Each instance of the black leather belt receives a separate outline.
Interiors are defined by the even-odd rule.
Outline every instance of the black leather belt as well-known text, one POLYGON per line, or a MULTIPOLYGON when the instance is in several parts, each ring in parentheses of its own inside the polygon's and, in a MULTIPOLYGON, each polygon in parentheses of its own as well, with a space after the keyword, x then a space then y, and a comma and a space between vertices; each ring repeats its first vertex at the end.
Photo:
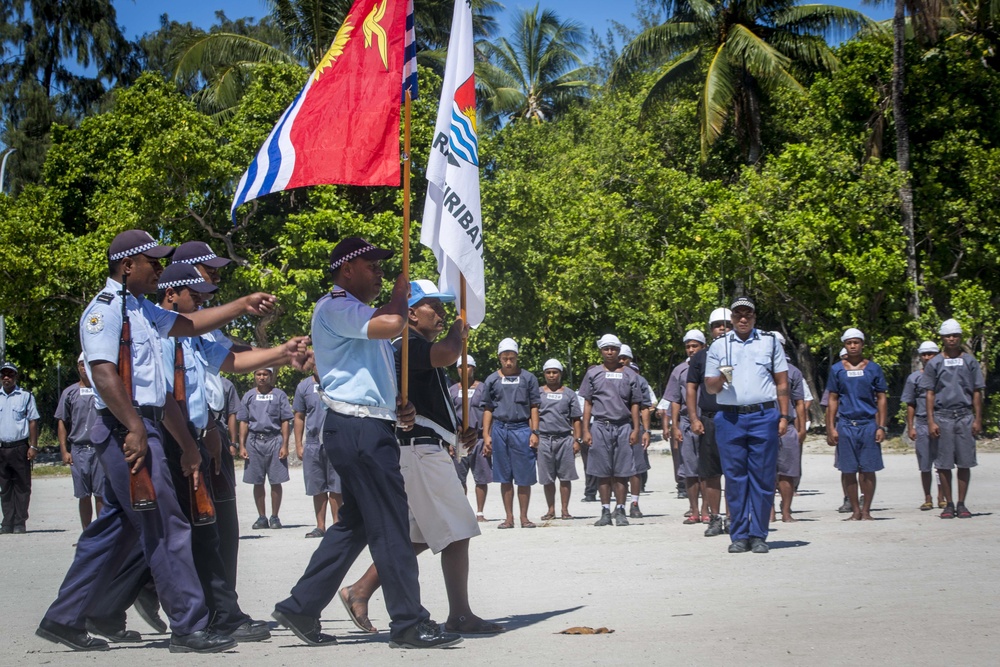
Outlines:
MULTIPOLYGON (((133 406, 137 413, 144 418, 149 419, 155 422, 163 422, 164 408, 161 406, 133 406)), ((117 419, 110 409, 106 408, 97 409, 97 414, 102 417, 111 417, 117 419)))
POLYGON ((400 439, 401 444, 406 446, 413 445, 434 445, 446 448, 449 445, 440 438, 432 436, 417 436, 417 437, 406 439, 400 439))
POLYGON ((19 446, 28 444, 28 439, 26 438, 21 440, 10 442, 0 442, 0 448, 14 448, 19 446))
POLYGON ((547 433, 543 432, 539 434, 541 437, 556 438, 561 438, 565 437, 572 436, 572 432, 556 433, 547 433))
POLYGON ((81 443, 70 443, 70 449, 89 448, 94 448, 93 444, 89 442, 84 443, 80 442, 81 443))
POLYGON ((701 413, 702 418, 714 418, 714 417, 717 413, 717 411, 702 411, 702 415, 701 413))
POLYGON ((594 418, 593 422, 602 424, 606 426, 620 426, 632 423, 630 419, 618 420, 613 420, 601 418, 594 418))
POLYGON ((720 408, 727 413, 747 414, 761 412, 768 409, 772 409, 777 407, 776 401, 769 401, 767 402, 742 406, 720 405, 720 408))

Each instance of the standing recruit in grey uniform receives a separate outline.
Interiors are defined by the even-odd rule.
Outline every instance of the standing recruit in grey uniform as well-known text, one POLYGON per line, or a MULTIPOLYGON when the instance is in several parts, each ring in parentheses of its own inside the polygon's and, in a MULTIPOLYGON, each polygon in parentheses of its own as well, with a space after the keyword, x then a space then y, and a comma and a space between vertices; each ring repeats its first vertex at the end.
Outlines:
MULTIPOLYGON (((458 457, 456 452, 455 467, 464 490, 467 491, 467 478, 470 470, 475 484, 478 522, 486 522, 484 510, 489 484, 493 482, 491 459, 485 456, 483 448, 483 415, 484 411, 482 383, 475 378, 476 363, 471 355, 467 355, 468 376, 466 382, 468 388, 469 420, 468 428, 476 429, 478 437, 472 449, 464 456, 458 457)), ((461 381, 451 385, 449 392, 457 414, 461 420, 463 398, 461 381)), ((458 373, 462 373, 461 360, 457 363, 458 373)), ((466 426, 460 424, 463 431, 466 426)))
POLYGON ((982 431, 982 397, 985 381, 978 361, 962 349, 962 327, 956 320, 950 319, 943 322, 938 332, 942 339, 942 352, 927 363, 921 385, 926 391, 927 420, 930 437, 938 439, 938 455, 934 465, 939 472, 941 490, 947 502, 940 518, 971 518, 972 514, 964 504, 971 476, 971 468, 976 466, 976 436, 982 431), (958 504, 953 506, 951 469, 958 467, 958 504))
POLYGON ((321 400, 318 374, 300 381, 293 395, 294 431, 297 454, 302 463, 306 494, 312 497, 317 526, 306 534, 306 538, 320 538, 326 533, 326 511, 329 504, 332 522, 336 523, 342 500, 340 478, 327 457, 321 443, 321 435, 327 411, 321 400))
POLYGON ((243 483, 252 484, 255 504, 259 515, 252 529, 281 529, 279 514, 282 497, 282 484, 290 479, 288 469, 289 424, 294 415, 285 392, 273 386, 274 372, 272 368, 262 368, 254 372, 256 387, 245 393, 241 400, 241 406, 237 418, 240 423, 240 455, 246 461, 243 478, 243 483), (264 480, 270 481, 272 512, 269 520, 266 514, 264 480))
POLYGON ((6 361, 0 369, 2 388, 0 392, 0 505, 3 515, 0 534, 25 534, 31 490, 31 465, 37 453, 38 425, 39 416, 33 395, 18 385, 18 368, 6 361))
POLYGON ((64 465, 70 465, 74 489, 74 497, 78 499, 78 506, 82 527, 86 528, 91 522, 95 513, 99 515, 103 505, 104 472, 96 455, 89 433, 96 417, 96 409, 94 403, 94 391, 89 382, 82 352, 77 365, 80 381, 66 388, 61 394, 55 414, 57 422, 57 436, 64 465), (95 499, 92 506, 91 495, 95 499))
MULTIPOLYGON (((790 414, 794 422, 780 438, 777 467, 777 482, 780 500, 782 522, 796 522, 791 513, 791 506, 795 493, 797 481, 801 475, 801 464, 802 446, 806 433, 805 383, 802 372, 792 364, 786 353, 785 357, 788 364, 788 378, 790 409, 790 414)), ((786 340, 780 332, 772 332, 784 351, 786 340)), ((773 509, 771 520, 775 521, 775 513, 773 509)))
POLYGON ((630 346, 623 344, 619 352, 619 362, 623 371, 634 373, 641 398, 640 405, 640 434, 637 442, 631 446, 634 464, 634 470, 629 479, 629 494, 627 500, 630 518, 643 518, 638 501, 644 480, 650 468, 648 450, 651 440, 650 430, 651 426, 651 413, 656 400, 648 382, 640 373, 638 367, 633 361, 634 356, 630 346))
POLYGON ((686 493, 690 506, 687 518, 682 522, 686 525, 692 525, 704 522, 708 524, 711 518, 703 487, 699 477, 699 462, 697 438, 692 429, 686 398, 686 392, 690 358, 705 348, 705 338, 701 331, 690 330, 684 335, 683 342, 688 359, 678 365, 670 375, 664 397, 670 402, 672 433, 672 440, 678 444, 675 456, 679 455, 680 463, 677 474, 685 481, 686 493), (699 509, 699 494, 703 500, 699 509))
POLYGON ((907 377, 900 401, 906 405, 906 426, 909 438, 913 441, 925 499, 918 509, 925 511, 932 510, 934 506, 931 493, 933 464, 937 454, 937 439, 931 439, 928 431, 926 405, 926 392, 920 389, 920 382, 923 376, 923 367, 941 351, 934 341, 923 341, 917 351, 921 362, 921 369, 913 372, 907 377))
POLYGON ((581 383, 578 394, 584 398, 583 423, 583 444, 591 447, 587 463, 587 473, 599 477, 599 490, 602 506, 602 516, 594 525, 605 526, 611 525, 628 526, 625 509, 627 482, 634 472, 634 460, 630 447, 638 442, 640 405, 643 401, 635 374, 621 369, 619 359, 621 344, 617 336, 606 334, 597 341, 603 361, 602 365, 589 367, 581 383), (610 509, 612 482, 615 490, 616 507, 613 515, 610 509))
POLYGON ((502 368, 489 376, 484 383, 484 454, 492 456, 494 481, 499 481, 506 517, 497 527, 501 529, 514 528, 513 509, 513 485, 517 485, 521 528, 533 528, 537 526, 527 518, 532 487, 537 481, 536 463, 538 442, 538 408, 540 400, 539 383, 535 376, 519 367, 517 342, 507 337, 498 345, 498 357, 502 368))
POLYGON ((538 472, 539 482, 543 484, 548 509, 542 520, 555 519, 555 478, 560 479, 561 519, 572 519, 568 506, 571 493, 572 481, 578 479, 575 462, 575 454, 579 452, 579 444, 582 440, 581 418, 582 412, 575 392, 562 384, 563 365, 556 359, 548 359, 543 366, 544 385, 541 390, 541 400, 539 408, 539 429, 538 472))

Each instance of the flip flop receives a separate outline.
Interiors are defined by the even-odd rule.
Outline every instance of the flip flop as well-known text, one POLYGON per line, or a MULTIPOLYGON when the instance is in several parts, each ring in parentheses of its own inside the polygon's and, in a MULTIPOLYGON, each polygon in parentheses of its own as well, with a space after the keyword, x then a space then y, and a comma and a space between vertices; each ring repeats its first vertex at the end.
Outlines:
POLYGON ((514 526, 513 522, 504 521, 498 525, 498 529, 512 529, 515 527, 514 526))
POLYGON ((539 518, 543 521, 547 521, 551 520, 555 518, 555 514, 553 513, 546 513, 539 518))
POLYGON ((561 515, 561 519, 564 520, 570 520, 574 518, 573 516, 567 513, 565 513, 561 515))
POLYGON ((521 528, 536 528, 537 526, 536 524, 530 521, 526 521, 528 522, 522 522, 521 524, 521 528))
POLYGON ((309 532, 304 536, 307 538, 322 538, 324 535, 326 533, 318 528, 315 528, 309 532))
POLYGON ((480 619, 479 623, 471 629, 464 630, 446 623, 444 627, 446 631, 463 635, 490 635, 499 634, 505 632, 505 628, 501 625, 480 619))
POLYGON ((929 502, 924 502, 924 503, 920 505, 919 509, 922 511, 928 511, 933 509, 933 503, 929 502))
POLYGON ((367 633, 378 633, 377 629, 373 626, 367 616, 359 616, 355 614, 351 606, 349 599, 348 586, 340 589, 338 595, 351 620, 357 628, 367 633))

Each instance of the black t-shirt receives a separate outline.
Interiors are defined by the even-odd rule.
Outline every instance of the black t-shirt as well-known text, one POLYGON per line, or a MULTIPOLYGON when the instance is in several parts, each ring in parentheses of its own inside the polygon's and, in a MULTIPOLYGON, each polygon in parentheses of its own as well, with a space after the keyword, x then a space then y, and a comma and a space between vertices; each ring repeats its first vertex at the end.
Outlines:
MULTIPOLYGON (((408 397, 416 409, 417 414, 431 420, 448 432, 455 433, 457 423, 449 391, 449 382, 444 368, 434 368, 431 363, 431 343, 410 328, 409 343, 409 390, 408 397)), ((425 436, 440 437, 436 432, 429 428, 417 424, 409 432, 401 432, 406 439, 425 436)), ((397 380, 400 380, 401 368, 401 339, 394 342, 397 380)))
POLYGON ((716 395, 709 393, 704 386, 704 378, 707 355, 707 348, 698 352, 689 359, 689 368, 687 378, 687 383, 699 385, 698 398, 698 405, 702 412, 716 412, 720 410, 716 395))

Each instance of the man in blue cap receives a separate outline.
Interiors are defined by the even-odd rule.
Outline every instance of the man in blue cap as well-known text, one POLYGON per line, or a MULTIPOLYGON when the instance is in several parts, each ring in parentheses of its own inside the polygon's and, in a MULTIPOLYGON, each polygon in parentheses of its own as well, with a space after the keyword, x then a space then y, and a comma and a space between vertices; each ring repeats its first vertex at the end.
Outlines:
POLYGON ((754 302, 746 297, 739 297, 730 306, 734 330, 715 340, 709 348, 704 375, 706 391, 718 396, 720 410, 714 417, 720 456, 726 480, 726 498, 731 517, 729 553, 767 553, 769 549, 766 543, 775 488, 779 439, 793 421, 789 413, 789 397, 785 356, 774 336, 755 327, 756 315, 754 302))
MULTIPOLYGON (((400 463, 409 507, 410 535, 416 554, 429 550, 441 554, 441 565, 450 608, 445 630, 461 634, 493 634, 503 631, 502 626, 481 619, 472 612, 468 594, 469 572, 469 540, 481 533, 478 523, 455 472, 451 449, 464 449, 475 441, 477 433, 473 428, 458 434, 458 420, 448 389, 448 381, 444 368, 459 359, 469 326, 457 318, 445 337, 434 342, 446 325, 446 314, 442 303, 456 300, 454 296, 440 292, 430 280, 417 280, 410 283, 408 320, 409 326, 410 392, 417 412, 414 428, 400 434, 400 463)), ((355 584, 341 589, 339 595, 355 625, 368 632, 376 631, 368 618, 368 601, 380 584, 378 572, 374 564, 355 584)), ((402 358, 400 341, 395 344, 397 362, 402 358)))
POLYGON ((37 453, 38 427, 39 415, 33 395, 18 385, 18 368, 8 360, 0 368, 0 379, 2 383, 0 394, 0 505, 2 505, 3 521, 0 527, 0 534, 25 534, 31 490, 31 465, 37 453))

